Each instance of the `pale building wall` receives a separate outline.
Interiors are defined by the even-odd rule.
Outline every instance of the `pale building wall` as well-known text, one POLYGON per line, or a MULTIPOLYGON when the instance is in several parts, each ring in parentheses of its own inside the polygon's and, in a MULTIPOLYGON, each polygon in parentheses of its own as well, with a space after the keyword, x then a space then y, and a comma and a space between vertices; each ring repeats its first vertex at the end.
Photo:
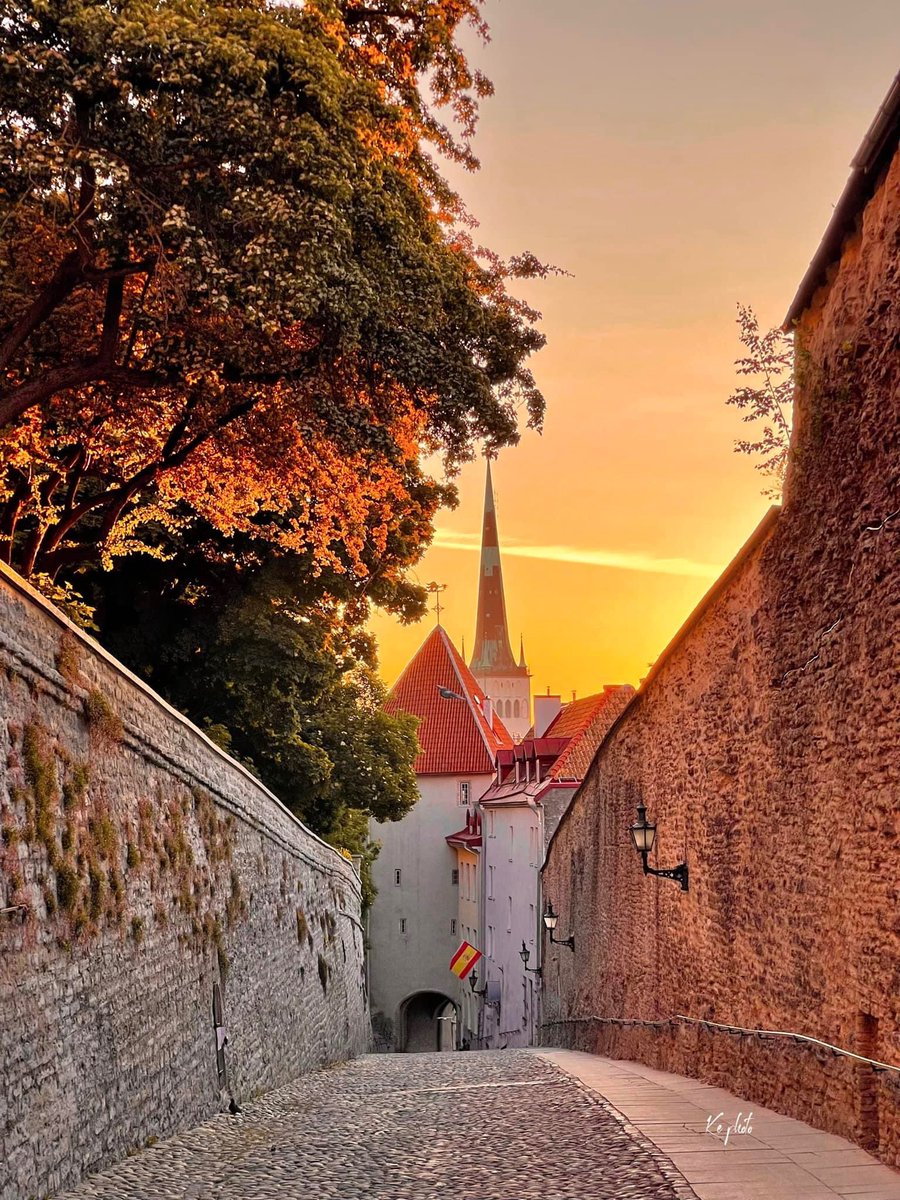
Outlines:
MULTIPOLYGON (((457 946, 464 940, 468 941, 483 953, 484 949, 480 932, 479 915, 480 883, 480 854, 476 851, 458 848, 457 855, 460 873, 457 933, 456 942, 457 946)), ((456 990, 460 1013, 460 1039, 465 1038, 473 1047, 479 1035, 479 1016, 480 1002, 473 993, 468 978, 457 982, 456 990)), ((480 982, 485 973, 480 961, 475 968, 480 982)))
POLYGON ((490 1048, 523 1046, 533 1044, 539 986, 537 975, 525 970, 520 955, 523 939, 531 953, 528 967, 539 967, 538 912, 538 872, 543 856, 542 816, 539 805, 523 804, 508 807, 486 808, 483 814, 483 913, 486 964, 485 978, 501 980, 500 1010, 488 1005, 485 1024, 485 1045, 490 1048))
POLYGON ((476 674, 476 680, 487 696, 493 701, 496 712, 515 741, 521 741, 531 728, 531 709, 530 678, 527 674, 517 675, 502 675, 476 674))
POLYGON ((464 826, 467 808, 491 784, 493 776, 418 776, 420 800, 402 821, 383 824, 371 822, 370 837, 381 844, 381 851, 373 866, 373 877, 378 893, 369 916, 370 990, 373 1025, 379 1047, 386 1048, 400 1032, 398 1020, 402 1003, 418 992, 433 991, 458 1000, 458 982, 449 970, 449 962, 459 943, 458 929, 451 933, 451 920, 459 920, 459 887, 451 881, 458 856, 444 839, 464 826), (460 803, 460 785, 464 781, 470 785, 466 803, 460 803), (397 870, 401 872, 399 884, 394 881, 397 870))

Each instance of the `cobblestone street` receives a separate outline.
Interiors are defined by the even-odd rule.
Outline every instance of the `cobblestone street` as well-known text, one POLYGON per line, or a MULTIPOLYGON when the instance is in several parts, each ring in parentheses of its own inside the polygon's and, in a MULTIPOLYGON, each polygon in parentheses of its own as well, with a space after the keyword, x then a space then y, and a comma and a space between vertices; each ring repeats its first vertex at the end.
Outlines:
POLYGON ((532 1200, 684 1200, 694 1195, 665 1157, 601 1101, 552 1064, 525 1050, 471 1053, 371 1056, 308 1076, 251 1104, 236 1116, 221 1115, 205 1125, 134 1156, 67 1193, 70 1198, 161 1200, 313 1200, 322 1197, 392 1200, 532 1200))

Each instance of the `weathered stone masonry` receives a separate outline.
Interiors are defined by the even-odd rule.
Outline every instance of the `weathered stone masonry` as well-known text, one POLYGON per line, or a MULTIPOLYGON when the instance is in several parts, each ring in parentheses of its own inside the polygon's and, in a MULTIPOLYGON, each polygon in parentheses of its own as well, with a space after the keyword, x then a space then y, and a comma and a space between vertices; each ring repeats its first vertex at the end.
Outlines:
POLYGON ((719 1034, 698 1026, 626 1027, 570 1018, 667 1019, 679 1014, 732 1025, 801 1033, 900 1066, 900 573, 898 566, 900 443, 900 156, 878 172, 821 285, 804 301, 798 327, 799 373, 792 460, 783 512, 772 514, 670 646, 604 742, 551 846, 542 884, 565 929, 576 929, 576 953, 545 946, 543 1003, 546 1040, 638 1060, 706 1080, 857 1141, 900 1166, 900 1077, 791 1041, 719 1034), (658 823, 657 868, 689 860, 690 892, 643 874, 627 833, 640 797, 658 823))
POLYGON ((148 1142, 206 1119, 229 1103, 278 1086, 319 1065, 363 1052, 368 1040, 359 885, 351 864, 307 830, 245 770, 8 571, 0 577, 0 903, 0 917, 0 1198, 18 1200, 55 1191, 148 1142), (220 1075, 213 1018, 214 985, 221 991, 226 1076, 220 1075))

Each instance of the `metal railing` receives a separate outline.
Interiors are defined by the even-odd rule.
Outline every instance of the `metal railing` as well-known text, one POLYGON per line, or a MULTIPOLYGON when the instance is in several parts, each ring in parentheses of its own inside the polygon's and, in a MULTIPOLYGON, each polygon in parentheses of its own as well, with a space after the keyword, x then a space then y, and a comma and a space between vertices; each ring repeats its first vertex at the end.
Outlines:
POLYGON ((678 1014, 672 1017, 653 1021, 649 1020, 592 1016, 575 1017, 542 1022, 541 1029, 575 1024, 592 1023, 630 1027, 671 1028, 681 1023, 693 1025, 715 1032, 722 1032, 735 1036, 751 1036, 761 1040, 786 1039, 795 1044, 810 1044, 829 1051, 834 1056, 846 1057, 869 1065, 877 1072, 888 1071, 900 1074, 900 1067, 866 1057, 811 1036, 788 1031, 755 1029, 719 1023, 678 1014))

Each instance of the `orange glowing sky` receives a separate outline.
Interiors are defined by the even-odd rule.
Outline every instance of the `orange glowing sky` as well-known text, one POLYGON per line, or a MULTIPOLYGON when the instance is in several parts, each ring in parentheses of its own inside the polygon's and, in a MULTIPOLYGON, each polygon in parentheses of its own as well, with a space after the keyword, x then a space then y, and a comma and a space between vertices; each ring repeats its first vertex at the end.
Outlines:
MULTIPOLYGON (((765 512, 764 479, 731 446, 746 429, 725 402, 735 383, 736 301, 752 304, 766 326, 781 321, 848 175, 849 163, 897 69, 900 15, 896 0, 765 0, 752 5, 722 0, 487 0, 493 42, 474 56, 496 85, 497 95, 485 104, 476 144, 482 172, 454 178, 480 224, 482 240, 505 255, 527 248, 573 275, 528 285, 520 292, 542 312, 548 345, 532 363, 549 406, 543 436, 528 433, 495 464, 494 477, 510 630, 516 647, 522 631, 535 691, 587 694, 610 682, 637 682, 765 512)), ((436 541, 416 570, 419 580, 445 582, 443 625, 457 644, 473 639, 484 466, 479 460, 459 476, 460 507, 439 515, 436 541)), ((406 628, 379 613, 371 621, 380 643, 382 674, 390 684, 426 635, 434 619, 406 628)))

